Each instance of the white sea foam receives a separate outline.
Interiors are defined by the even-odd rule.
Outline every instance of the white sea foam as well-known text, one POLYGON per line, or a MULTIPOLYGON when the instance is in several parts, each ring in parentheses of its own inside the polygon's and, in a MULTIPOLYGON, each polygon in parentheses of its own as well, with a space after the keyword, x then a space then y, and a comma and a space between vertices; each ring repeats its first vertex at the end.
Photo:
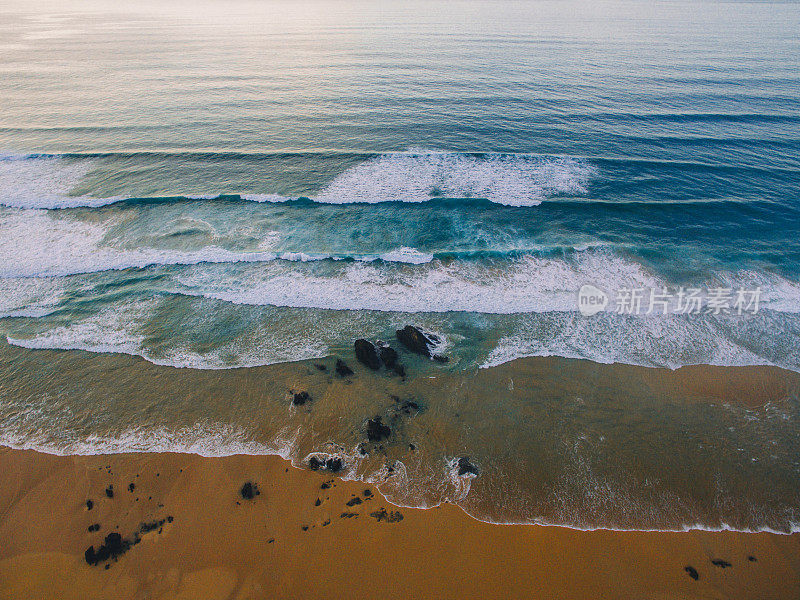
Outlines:
POLYGON ((40 317, 48 314, 57 308, 65 289, 64 283, 61 279, 41 278, 16 278, 6 279, 0 278, 0 317, 40 317))
POLYGON ((101 224, 75 220, 39 210, 30 210, 22 212, 10 211, 0 213, 0 277, 50 277, 131 268, 140 268, 153 265, 190 264, 206 262, 253 262, 275 260, 275 252, 234 252, 214 245, 188 251, 141 247, 129 249, 114 246, 106 242, 106 237, 113 222, 101 224))
POLYGON ((380 259, 389 262, 400 262, 412 264, 421 264, 431 262, 433 259, 433 254, 422 252, 414 248, 402 247, 379 255, 380 259))
POLYGON ((70 196, 69 192, 93 169, 94 163, 90 160, 69 161, 59 157, 4 154, 0 154, 0 204, 17 208, 49 208, 98 207, 119 201, 122 198, 96 198, 89 196, 70 196))
POLYGON ((282 203, 290 200, 293 198, 277 194, 241 194, 240 197, 244 200, 261 203, 282 203))
POLYGON ((589 252, 573 260, 527 256, 500 264, 463 261, 431 261, 412 267, 387 268, 373 263, 349 263, 333 266, 324 273, 277 264, 235 273, 215 272, 211 274, 202 269, 195 269, 175 276, 185 287, 181 292, 242 304, 347 310, 369 310, 399 312, 443 312, 458 311, 500 314, 555 311, 573 311, 577 308, 576 293, 583 283, 597 278, 623 286, 658 286, 661 282, 637 264, 605 252, 589 252))
POLYGON ((209 326, 207 307, 198 306, 184 314, 184 335, 171 337, 166 345, 151 346, 141 329, 159 311, 159 299, 119 303, 67 324, 45 328, 12 330, 5 335, 10 344, 30 349, 82 350, 99 353, 115 353, 139 356, 155 364, 198 369, 220 369, 238 367, 248 367, 325 357, 341 335, 335 324, 314 314, 297 314, 293 320, 268 320, 255 323, 244 333, 232 340, 218 343, 211 349, 197 350, 192 343, 196 334, 209 326))
POLYGON ((774 319, 761 319, 748 322, 698 315, 674 315, 622 316, 611 313, 602 313, 590 318, 567 312, 547 314, 545 318, 522 317, 515 325, 515 331, 501 338, 480 367, 487 369, 519 358, 555 356, 590 360, 606 364, 616 363, 673 368, 697 364, 728 366, 772 365, 800 371, 800 347, 790 339, 779 341, 774 340, 775 331, 791 329, 792 323, 773 323, 774 319))
POLYGON ((439 197, 488 199, 493 202, 514 206, 535 206, 547 197, 558 194, 581 194, 586 192, 586 185, 595 171, 594 167, 572 158, 550 158, 520 154, 488 154, 474 155, 420 150, 403 153, 382 154, 350 168, 334 179, 314 198, 319 202, 340 203, 400 201, 405 202, 423 202, 439 197))
MULTIPOLYGON (((182 250, 147 247, 127 248, 115 245, 108 237, 110 230, 119 223, 112 219, 101 224, 82 221, 40 210, 27 210, 23 212, 9 211, 0 213, 0 277, 57 277, 86 273, 161 265, 192 265, 203 263, 267 262, 278 260, 297 262, 306 262, 330 259, 337 260, 349 258, 365 262, 377 260, 418 264, 432 260, 432 255, 410 248, 400 248, 381 255, 339 256, 323 253, 285 252, 278 253, 268 250, 248 251, 234 251, 214 245, 210 245, 191 250, 182 250)), ((271 248, 278 242, 279 234, 271 231, 269 237, 262 242, 261 248, 271 248)))
MULTIPOLYGON (((351 167, 336 177, 312 199, 317 202, 335 204, 393 202, 425 202, 439 197, 487 199, 495 203, 513 206, 536 206, 549 196, 584 194, 588 183, 596 171, 595 167, 571 157, 543 157, 534 155, 485 153, 477 155, 419 150, 382 154, 351 167)), ((0 154, 0 205, 17 208, 61 209, 81 207, 97 208, 124 200, 125 196, 96 197, 92 195, 70 195, 96 166, 96 161, 90 158, 65 158, 61 156, 0 154)), ((277 193, 245 193, 239 195, 244 200, 261 203, 282 203, 293 199, 277 193)), ((207 193, 186 195, 189 199, 214 200, 223 193, 212 190, 207 193)))
POLYGON ((163 428, 133 428, 116 435, 91 435, 81 438, 53 440, 43 432, 23 432, 19 430, 4 430, 0 435, 0 444, 15 449, 25 450, 29 449, 56 455, 91 455, 136 452, 182 452, 208 457, 230 456, 235 454, 258 455, 276 455, 287 459, 292 455, 293 441, 279 436, 271 443, 255 442, 249 433, 241 428, 230 425, 199 423, 194 426, 175 430, 163 428))

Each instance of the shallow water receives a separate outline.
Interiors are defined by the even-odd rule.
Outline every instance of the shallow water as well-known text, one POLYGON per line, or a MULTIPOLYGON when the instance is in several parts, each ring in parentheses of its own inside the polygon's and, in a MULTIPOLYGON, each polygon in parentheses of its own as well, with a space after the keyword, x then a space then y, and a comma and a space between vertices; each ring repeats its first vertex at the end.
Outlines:
POLYGON ((713 401, 692 402, 682 386, 656 389, 662 370, 626 370, 619 363, 649 367, 773 365, 781 382, 800 370, 800 53, 798 5, 702 2, 495 2, 489 3, 241 2, 230 3, 50 3, 34 9, 13 0, 0 2, 0 334, 4 336, 0 441, 62 451, 192 448, 211 453, 289 449, 298 462, 330 441, 352 455, 372 411, 391 416, 391 395, 420 398, 427 408, 396 431, 390 449, 361 461, 353 475, 372 477, 395 459, 406 465, 402 485, 386 482, 396 502, 418 505, 449 498, 485 520, 555 522, 583 527, 672 528, 691 526, 792 529, 798 508, 797 392, 779 385, 767 405, 742 402, 742 388, 715 383, 713 401), (394 342, 394 331, 410 322, 439 337, 446 365, 406 356, 409 381, 358 374, 367 383, 322 382, 310 362, 339 356, 351 363, 355 337, 394 342), (578 312, 577 293, 589 283, 614 296, 621 288, 761 290, 758 311, 681 314, 673 301, 667 314, 618 314, 613 303, 591 318, 578 312), (287 390, 303 385, 333 401, 314 403, 312 412, 286 412, 287 390), (450 479, 447 461, 466 454, 478 461, 481 473, 475 480, 450 479), (273 408, 263 424, 257 382, 262 375, 273 408), (217 382, 214 393, 183 387, 217 382), (553 362, 516 361, 522 357, 556 357, 553 362), (407 457, 411 437, 420 450, 407 457))
POLYGON ((583 528, 676 529, 691 527, 792 531, 798 524, 796 431, 800 375, 772 368, 692 368, 675 371, 554 358, 523 359, 488 369, 454 372, 433 367, 424 359, 400 353, 408 373, 405 379, 382 370, 376 373, 356 363, 351 352, 342 354, 355 373, 345 378, 334 374, 334 359, 225 370, 179 369, 155 365, 130 356, 73 351, 31 350, 1 346, 0 414, 5 444, 54 452, 86 454, 144 450, 197 452, 204 455, 279 454, 303 466, 311 456, 342 458, 342 476, 376 482, 391 501, 401 505, 429 507, 445 501, 457 503, 476 517, 487 521, 553 523, 583 528), (367 422, 377 417, 392 430, 386 439, 368 441, 367 422), (457 460, 466 456, 479 474, 458 473, 457 460), (312 398, 300 407, 292 404, 293 392, 307 391, 312 398))

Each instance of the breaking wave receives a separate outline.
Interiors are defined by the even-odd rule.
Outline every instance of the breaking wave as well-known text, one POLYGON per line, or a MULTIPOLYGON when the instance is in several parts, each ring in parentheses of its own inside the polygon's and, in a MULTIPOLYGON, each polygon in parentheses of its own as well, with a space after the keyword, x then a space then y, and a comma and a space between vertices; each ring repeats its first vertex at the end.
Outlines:
MULTIPOLYGON (((316 194, 308 194, 314 202, 338 204, 394 202, 422 202, 443 198, 482 199, 502 205, 517 206, 535 206, 548 197, 585 194, 587 184, 597 170, 591 165, 572 157, 552 157, 524 154, 478 153, 472 154, 420 150, 372 155, 336 176, 316 194)), ((115 194, 109 197, 97 197, 89 193, 73 193, 99 165, 94 156, 30 154, 0 154, 0 204, 10 207, 28 209, 65 209, 83 207, 95 208, 130 200, 141 202, 149 198, 115 194)), ((297 198, 277 193, 241 193, 234 190, 196 194, 185 194, 176 189, 175 196, 152 198, 157 201, 230 199, 258 202, 286 202, 297 198)))

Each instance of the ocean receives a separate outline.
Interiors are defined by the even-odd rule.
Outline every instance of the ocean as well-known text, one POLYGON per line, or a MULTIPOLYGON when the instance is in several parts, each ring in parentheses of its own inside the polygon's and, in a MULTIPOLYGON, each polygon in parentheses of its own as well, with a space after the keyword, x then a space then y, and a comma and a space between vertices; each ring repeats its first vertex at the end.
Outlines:
POLYGON ((159 451, 279 453, 301 467, 313 456, 343 458, 343 476, 377 482, 403 507, 456 502, 476 518, 496 522, 552 523, 582 528, 796 530, 800 521, 800 91, 800 7, 797 3, 574 1, 355 2, 351 1, 55 2, 36 5, 2 0, 0 10, 0 444, 60 453, 159 451), (360 337, 398 349, 406 375, 359 366, 352 345, 360 337), (394 333, 409 324, 422 329, 446 363, 407 352, 394 333), (604 293, 609 303, 592 315, 582 313, 578 291, 587 285, 604 293), (379 415, 393 432, 378 444, 365 437, 366 424, 379 415), (346 378, 334 374, 337 358, 356 372, 346 378), (688 311, 683 293, 694 290, 700 303, 688 311), (302 389, 313 399, 298 407, 291 400, 302 389))

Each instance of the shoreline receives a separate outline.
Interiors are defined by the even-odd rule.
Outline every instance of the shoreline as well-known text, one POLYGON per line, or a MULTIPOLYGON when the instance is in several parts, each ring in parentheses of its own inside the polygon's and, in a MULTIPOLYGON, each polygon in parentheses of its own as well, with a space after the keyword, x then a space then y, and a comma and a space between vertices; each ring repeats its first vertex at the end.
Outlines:
POLYGON ((496 525, 476 520, 452 503, 429 509, 400 508, 388 503, 374 486, 358 481, 344 481, 324 472, 293 468, 281 457, 237 455, 213 458, 177 453, 137 453, 110 455, 58 456, 0 446, 0 596, 7 598, 139 597, 176 598, 344 597, 369 591, 389 597, 474 598, 490 596, 502 585, 507 597, 588 598, 681 597, 786 598, 800 588, 800 534, 691 531, 681 532, 584 531, 560 526, 496 525), (131 546, 115 558, 87 565, 86 552, 91 545, 96 552, 114 531, 131 546), (253 484, 252 500, 241 494, 247 481, 253 484))
POLYGON ((409 361, 407 378, 372 371, 344 354, 353 371, 344 377, 335 372, 338 358, 245 369, 208 371, 159 367, 140 358, 74 351, 28 350, 0 344, 0 358, 15 366, 13 374, 0 382, 1 444, 63 455, 102 455, 135 452, 186 452, 202 456, 277 455, 307 469, 310 457, 323 454, 341 461, 340 478, 376 482, 396 506, 433 506, 444 501, 455 503, 471 517, 490 524, 538 523, 584 531, 683 531, 687 529, 779 532, 785 535, 797 530, 795 473, 790 469, 800 374, 771 367, 686 367, 676 370, 600 364, 573 359, 529 358, 472 374, 452 373, 409 361), (453 461, 465 459, 478 474, 456 472, 453 461), (367 426, 381 421, 380 435, 371 436, 367 426), (305 401, 295 405, 295 393, 305 401))
MULTIPOLYGON (((737 529, 726 524, 718 528, 714 528, 699 524, 689 525, 680 529, 661 529, 617 528, 600 526, 592 527, 580 527, 573 525, 543 522, 503 522, 486 520, 474 515, 458 504, 445 501, 431 506, 415 506, 400 504, 386 497, 375 483, 356 478, 344 478, 337 475, 330 475, 341 481, 373 487, 385 502, 399 509, 426 511, 451 505, 457 508, 467 517, 479 523, 492 526, 531 527, 550 527, 567 529, 579 532, 648 533, 657 534, 687 533, 692 532, 749 534, 764 534, 790 536, 800 534, 800 523, 794 524, 790 531, 782 531, 767 527, 760 529, 737 529)), ((172 455, 192 457, 199 459, 223 459, 235 457, 246 457, 254 459, 280 459, 290 467, 305 472, 311 472, 306 468, 296 465, 288 458, 279 452, 263 453, 234 452, 229 454, 203 454, 195 452, 177 451, 124 451, 115 453, 79 454, 53 452, 36 448, 16 447, 10 444, 0 443, 0 451, 21 452, 29 452, 39 455, 61 458, 79 457, 81 458, 146 455, 172 455)))

